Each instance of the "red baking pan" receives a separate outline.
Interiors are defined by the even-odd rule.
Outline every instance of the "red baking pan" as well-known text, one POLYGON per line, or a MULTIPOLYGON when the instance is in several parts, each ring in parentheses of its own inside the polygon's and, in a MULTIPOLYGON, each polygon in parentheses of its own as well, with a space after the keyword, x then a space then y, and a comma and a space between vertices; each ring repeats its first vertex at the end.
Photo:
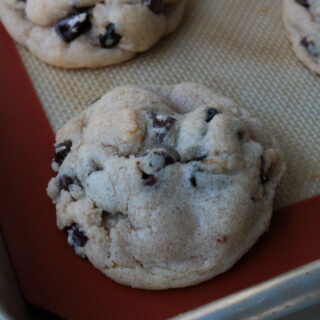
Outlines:
POLYGON ((4 29, 0 26, 0 154, 0 225, 22 294, 27 302, 37 307, 48 310, 64 318, 79 319, 167 319, 262 282, 320 258, 319 246, 320 242, 320 196, 310 199, 275 212, 270 229, 258 242, 231 270, 209 281, 193 287, 162 291, 151 291, 134 289, 120 285, 107 278, 89 263, 78 258, 68 245, 66 233, 57 229, 56 225, 55 208, 46 194, 46 186, 53 173, 50 168, 53 152, 54 135, 30 80, 21 61, 14 44, 4 29))

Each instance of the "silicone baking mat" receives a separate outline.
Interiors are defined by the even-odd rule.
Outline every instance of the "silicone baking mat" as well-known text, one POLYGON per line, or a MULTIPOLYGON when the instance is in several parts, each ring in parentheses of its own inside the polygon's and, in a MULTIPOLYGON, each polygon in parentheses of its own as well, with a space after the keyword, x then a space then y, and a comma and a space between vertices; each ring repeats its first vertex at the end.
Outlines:
POLYGON ((132 60, 117 66, 95 70, 70 71, 50 67, 34 58, 28 51, 18 46, 20 54, 52 126, 56 130, 68 119, 89 105, 91 101, 100 96, 115 86, 126 84, 168 84, 186 81, 195 81, 212 87, 217 93, 228 96, 241 105, 245 106, 262 120, 268 129, 275 133, 282 146, 288 167, 287 173, 276 199, 276 207, 282 207, 312 196, 320 192, 320 175, 320 145, 319 141, 320 105, 320 79, 304 67, 296 58, 287 39, 282 19, 282 0, 189 0, 182 23, 176 32, 160 41, 157 45, 147 52, 138 55, 132 60))
POLYGON ((150 51, 125 64, 111 68, 91 71, 67 71, 46 66, 31 56, 24 49, 18 48, 42 104, 40 104, 12 42, 4 30, 0 27, 0 149, 2 153, 0 160, 0 224, 24 297, 33 304, 72 319, 165 319, 245 288, 304 264, 320 258, 319 250, 320 196, 281 210, 275 213, 270 230, 246 256, 231 270, 215 279, 190 288, 157 292, 131 289, 117 284, 105 277, 88 262, 80 260, 68 246, 65 233, 58 230, 55 225, 55 209, 45 193, 46 184, 52 175, 49 164, 52 158, 54 135, 43 112, 44 108, 50 122, 55 129, 76 112, 82 109, 92 100, 108 89, 118 84, 135 83, 165 83, 191 80, 210 85, 220 93, 227 95, 247 106, 264 121, 268 128, 277 134, 283 147, 289 168, 286 180, 279 192, 277 205, 282 206, 319 192, 319 183, 317 179, 312 180, 311 174, 316 173, 319 153, 317 142, 319 127, 319 79, 298 63, 292 53, 283 34, 279 1, 211 1, 198 0, 189 2, 185 18, 177 33, 166 38, 150 51), (208 23, 199 28, 196 23, 203 20, 208 23), (269 32, 277 26, 278 35, 269 32), (287 70, 286 76, 281 73, 287 70))

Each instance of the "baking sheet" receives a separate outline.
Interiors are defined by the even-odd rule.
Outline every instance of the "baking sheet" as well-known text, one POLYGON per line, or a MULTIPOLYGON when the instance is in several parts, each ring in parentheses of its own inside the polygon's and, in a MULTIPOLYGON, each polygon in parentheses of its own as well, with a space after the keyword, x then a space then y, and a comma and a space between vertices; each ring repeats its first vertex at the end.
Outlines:
POLYGON ((320 128, 320 79, 304 67, 296 58, 286 37, 282 17, 282 0, 189 0, 184 18, 178 30, 171 35, 163 39, 149 51, 138 55, 132 60, 117 66, 95 70, 70 71, 51 67, 37 60, 25 48, 17 47, 53 129, 57 130, 68 119, 86 107, 95 99, 113 87, 125 84, 166 84, 193 81, 210 86, 217 92, 233 99, 241 105, 245 106, 262 120, 268 130, 274 132, 280 142, 285 155, 288 169, 285 178, 276 198, 276 208, 283 207, 320 193, 320 128))
POLYGON ((287 316, 293 315, 296 320, 305 319, 310 319, 318 320, 320 308, 320 259, 304 266, 242 291, 231 295, 186 313, 171 319, 173 320, 226 320, 230 319, 235 320, 252 319, 267 320, 282 319, 287 316))
POLYGON ((1 179, 0 184, 0 223, 22 291, 27 300, 33 304, 74 319, 87 319, 93 316, 97 319, 151 319, 164 319, 220 298, 319 258, 319 197, 283 210, 276 213, 270 230, 246 256, 232 269, 222 276, 192 288, 157 292, 130 289, 117 284, 106 278, 87 262, 77 258, 67 244, 66 234, 56 229, 54 208, 44 192, 47 182, 52 174, 49 165, 53 152, 53 134, 42 112, 43 107, 52 126, 56 130, 66 120, 108 89, 120 84, 170 83, 185 81, 195 81, 211 86, 218 92, 233 98, 260 116, 270 130, 275 132, 283 146, 289 169, 277 199, 277 208, 320 192, 319 181, 312 178, 312 174, 319 172, 319 147, 317 143, 319 124, 319 79, 302 66, 294 57, 282 29, 280 1, 195 0, 189 2, 184 22, 176 33, 164 39, 153 49, 122 65, 106 69, 78 71, 67 71, 50 67, 38 61, 24 49, 18 48, 42 104, 40 105, 9 38, 0 27, 0 61, 1 65, 0 82, 0 147, 3 152, 0 162, 1 179))
POLYGON ((49 310, 66 318, 79 319, 109 319, 117 320, 130 319, 165 319, 208 303, 320 258, 319 246, 320 240, 319 226, 320 222, 320 196, 286 208, 275 213, 270 229, 250 252, 241 259, 231 270, 220 276, 197 286, 181 289, 162 291, 151 291, 132 289, 118 284, 107 278, 89 263, 78 258, 67 243, 67 234, 57 229, 55 223, 55 209, 45 192, 47 182, 53 174, 49 165, 53 154, 53 134, 45 115, 11 40, 0 25, 0 67, 2 71, 0 75, 0 150, 3 151, 0 158, 0 226, 4 236, 22 292, 27 301, 38 307, 49 310))

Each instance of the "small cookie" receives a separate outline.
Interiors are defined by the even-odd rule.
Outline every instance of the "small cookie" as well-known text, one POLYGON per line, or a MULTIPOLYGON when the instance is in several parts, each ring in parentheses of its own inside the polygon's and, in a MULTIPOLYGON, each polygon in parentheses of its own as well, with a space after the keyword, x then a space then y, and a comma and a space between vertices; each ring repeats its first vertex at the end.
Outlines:
POLYGON ((169 86, 152 86, 145 88, 130 86, 117 88, 109 92, 77 116, 66 123, 57 133, 54 159, 51 165, 58 175, 49 182, 48 193, 57 209, 57 226, 68 231, 68 243, 81 258, 88 258, 94 266, 113 280, 133 287, 151 289, 163 289, 193 285, 211 278, 229 269, 242 255, 246 253, 268 227, 272 213, 273 198, 284 171, 285 166, 277 143, 269 132, 263 130, 259 121, 227 99, 217 95, 204 86, 191 83, 169 86))
POLYGON ((0 0, 0 18, 7 30, 16 41, 25 46, 40 59, 55 66, 67 68, 94 68, 112 65, 125 61, 131 58, 138 52, 146 51, 151 47, 163 36, 173 31, 182 19, 186 0, 53 0, 0 0))
POLYGON ((320 0, 283 0, 283 17, 289 38, 292 43, 294 51, 297 56, 308 68, 317 73, 320 73, 320 0))

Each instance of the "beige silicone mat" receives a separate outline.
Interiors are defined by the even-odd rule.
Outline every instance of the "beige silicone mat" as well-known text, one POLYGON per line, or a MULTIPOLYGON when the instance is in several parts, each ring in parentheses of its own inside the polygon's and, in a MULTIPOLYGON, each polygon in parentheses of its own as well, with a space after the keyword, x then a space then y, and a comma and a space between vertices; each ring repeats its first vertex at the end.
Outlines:
POLYGON ((267 128, 277 136, 283 148, 288 168, 285 178, 276 198, 276 207, 281 207, 320 193, 320 179, 315 176, 320 173, 319 131, 320 115, 320 77, 313 74, 300 64, 294 55, 286 38, 281 15, 281 0, 189 0, 183 22, 175 33, 163 39, 148 52, 138 55, 132 60, 117 66, 96 70, 68 71, 47 66, 29 54, 24 48, 18 47, 20 53, 52 126, 55 131, 68 119, 88 105, 96 98, 115 86, 126 84, 165 84, 192 81, 202 83, 211 87, 217 92, 233 99, 261 118, 267 128))

